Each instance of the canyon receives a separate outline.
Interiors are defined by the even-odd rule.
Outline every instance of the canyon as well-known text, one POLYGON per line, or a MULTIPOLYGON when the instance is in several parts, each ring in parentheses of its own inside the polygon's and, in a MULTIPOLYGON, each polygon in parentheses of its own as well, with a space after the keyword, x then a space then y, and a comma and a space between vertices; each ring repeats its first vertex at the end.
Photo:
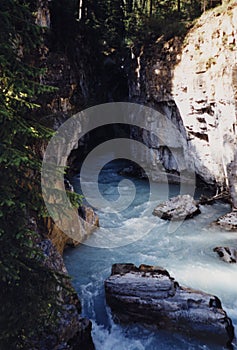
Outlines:
MULTIPOLYGON (((73 53, 53 51, 46 39, 41 54, 41 63, 48 73, 42 77, 41 83, 57 87, 57 91, 43 97, 41 113, 45 115, 46 123, 56 130, 72 115, 95 103, 116 102, 111 84, 120 92, 119 99, 148 106, 165 116, 177 129, 184 142, 181 148, 179 139, 172 139, 167 146, 158 143, 145 129, 155 130, 160 127, 160 121, 155 119, 145 119, 144 130, 139 131, 131 126, 129 131, 131 138, 143 142, 152 152, 147 151, 140 155, 144 167, 148 169, 148 177, 158 182, 157 171, 161 166, 169 173, 177 176, 182 172, 194 171, 205 184, 212 185, 219 191, 225 190, 230 191, 233 209, 237 209, 237 170, 236 166, 237 130, 237 2, 206 12, 185 35, 168 39, 162 36, 151 42, 127 49, 123 70, 119 67, 122 58, 118 59, 111 55, 98 57, 81 34, 74 42, 73 53), (127 84, 116 85, 116 76, 119 72, 127 78, 127 84), (98 69, 98 65, 103 65, 103 74, 98 69)), ((48 30, 52 29, 50 10, 50 1, 40 0, 36 23, 48 30)), ((61 253, 68 242, 63 233, 56 229, 51 229, 48 235, 61 253)), ((83 151, 93 140, 91 135, 86 135, 79 143, 74 139, 68 146, 70 150, 79 147, 83 151)), ((131 153, 136 155, 136 147, 131 146, 131 153)), ((78 321, 80 313, 75 317, 75 308, 73 317, 78 321)), ((91 332, 88 325, 86 336, 91 332)), ((134 118, 131 114, 131 125, 134 118)), ((74 159, 70 157, 69 164, 74 159)), ((77 344, 82 344, 80 338, 77 344)), ((72 333, 74 341, 76 335, 72 333)))

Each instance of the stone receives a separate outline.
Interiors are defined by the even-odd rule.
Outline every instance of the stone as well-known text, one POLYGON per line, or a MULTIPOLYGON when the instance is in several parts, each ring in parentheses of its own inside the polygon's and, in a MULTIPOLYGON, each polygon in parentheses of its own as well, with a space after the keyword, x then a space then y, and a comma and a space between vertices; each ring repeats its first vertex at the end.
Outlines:
POLYGON ((121 175, 124 176, 133 177, 141 179, 147 179, 146 173, 145 172, 142 168, 135 165, 131 165, 122 169, 118 172, 120 176, 121 175))
MULTIPOLYGON (((216 185, 221 188, 227 185, 227 167, 233 161, 236 148, 237 76, 236 56, 237 28, 237 8, 236 3, 231 7, 218 13, 214 10, 208 11, 202 15, 184 38, 176 36, 167 41, 163 36, 157 38, 156 42, 145 45, 137 52, 133 49, 134 57, 129 68, 129 95, 130 101, 141 103, 161 112, 174 124, 186 140, 186 144, 182 146, 184 153, 174 151, 180 148, 178 139, 173 139, 172 148, 167 144, 172 151, 170 155, 164 154, 158 142, 151 142, 152 135, 148 136, 143 132, 137 139, 155 151, 155 158, 151 152, 144 151, 141 156, 144 166, 155 163, 148 177, 155 181, 160 162, 166 170, 171 171, 193 169, 206 183, 216 185), (182 168, 183 159, 185 159, 185 169, 182 168), (180 169, 175 168, 175 159, 180 169)), ((230 191, 236 195, 232 205, 237 206, 236 192, 237 194, 236 184, 230 191)), ((159 126, 157 117, 152 130, 157 130, 159 126)), ((149 128, 150 121, 146 119, 144 129, 149 128)), ((236 183, 236 167, 232 172, 235 176, 236 183)), ((136 148, 131 152, 136 155, 136 148)))
POLYGON ((157 216, 165 220, 181 220, 191 218, 196 215, 200 213, 200 210, 198 205, 194 199, 189 195, 188 194, 186 195, 179 195, 159 204, 153 211, 153 215, 157 216))
POLYGON ((216 296, 200 291, 180 286, 174 278, 170 276, 169 272, 161 267, 155 266, 141 265, 139 268, 132 264, 113 264, 111 276, 105 280, 105 284, 106 300, 112 311, 115 319, 123 323, 136 322, 140 322, 146 324, 152 324, 160 329, 165 329, 169 331, 177 331, 186 334, 199 337, 206 337, 213 342, 229 346, 230 347, 234 337, 234 328, 231 320, 222 308, 221 302, 216 296))
MULTIPOLYGON (((95 350, 92 339, 91 332, 92 325, 90 320, 81 317, 81 304, 76 292, 74 292, 68 278, 63 278, 63 275, 67 276, 67 270, 62 257, 49 239, 44 239, 38 245, 42 250, 44 257, 43 264, 49 269, 53 270, 57 273, 61 274, 61 279, 68 287, 68 293, 61 292, 61 299, 64 303, 58 307, 58 311, 60 318, 57 325, 52 325, 50 329, 50 334, 45 330, 44 338, 38 339, 31 339, 31 345, 34 344, 34 349, 39 348, 42 350, 78 349, 85 350, 95 350)), ((59 292, 61 287, 57 286, 59 292)))
POLYGON ((78 210, 78 212, 79 216, 89 224, 95 229, 95 228, 99 227, 99 219, 98 215, 95 214, 94 210, 90 207, 83 205, 81 205, 78 210))
MULTIPOLYGON (((77 240, 67 236, 54 222, 51 218, 52 217, 48 217, 44 219, 48 232, 47 237, 52 241, 54 245, 57 249, 60 254, 62 254, 66 246, 70 246, 74 247, 81 243, 77 241, 77 240)), ((78 215, 83 219, 82 222, 80 236, 84 240, 89 235, 97 228, 99 227, 99 219, 92 208, 83 205, 78 208, 78 215)))
POLYGON ((220 258, 224 261, 228 263, 236 263, 237 261, 237 249, 233 247, 216 247, 212 250, 217 253, 220 258))
POLYGON ((227 167, 228 180, 229 184, 230 193, 232 201, 232 208, 237 210, 237 152, 235 152, 234 160, 230 162, 227 167))
POLYGON ((215 223, 217 225, 221 228, 228 231, 237 231, 237 210, 226 214, 219 218, 217 220, 215 223))

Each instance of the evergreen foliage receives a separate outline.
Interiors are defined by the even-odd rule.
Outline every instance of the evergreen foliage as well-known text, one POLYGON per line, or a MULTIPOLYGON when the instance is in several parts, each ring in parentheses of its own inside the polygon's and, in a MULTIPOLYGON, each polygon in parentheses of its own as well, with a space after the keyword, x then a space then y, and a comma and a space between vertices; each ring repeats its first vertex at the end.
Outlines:
POLYGON ((36 1, 10 0, 1 0, 0 15, 0 121, 1 125, 0 134, 0 172, 1 176, 0 203, 0 293, 1 300, 0 313, 0 348, 3 350, 35 348, 28 341, 35 336, 39 337, 41 333, 55 321, 59 304, 58 286, 62 278, 55 272, 45 267, 43 254, 37 246, 38 236, 35 231, 35 227, 29 223, 30 218, 42 215, 44 209, 40 192, 40 175, 41 161, 37 146, 52 135, 35 117, 34 111, 37 107, 37 96, 52 89, 40 84, 40 75, 44 73, 37 66, 37 60, 41 39, 41 29, 35 25, 35 19, 32 14, 35 9, 36 1))
POLYGON ((164 34, 167 30, 172 31, 173 24, 173 35, 177 34, 177 28, 185 28, 187 24, 200 15, 205 10, 211 7, 221 4, 221 0, 129 0, 79 0, 79 20, 83 23, 99 34, 97 37, 105 51, 109 51, 112 48, 117 50, 132 44, 139 42, 143 42, 153 36, 158 36, 164 34))
MULTIPOLYGON (((44 266, 44 257, 37 247, 38 237, 34 227, 29 224, 29 218, 44 215, 44 207, 40 192, 40 177, 41 161, 38 149, 40 144, 51 137, 52 133, 41 123, 34 110, 38 108, 37 100, 40 95, 52 91, 51 87, 40 85, 40 78, 44 71, 38 68, 37 59, 41 43, 42 31, 35 23, 36 0, 1 0, 0 13, 0 124, 0 169, 1 173, 0 200, 0 293, 1 300, 0 315, 0 350, 9 350, 34 348, 28 341, 43 333, 57 318, 60 303, 58 289, 62 277, 44 266)), ((83 32, 94 43, 96 52, 100 49, 103 53, 121 49, 137 41, 141 41, 153 34, 158 35, 167 31, 168 26, 172 24, 176 30, 178 25, 197 17, 203 9, 202 3, 197 0, 163 0, 159 1, 147 0, 51 0, 51 7, 53 38, 56 50, 65 50, 79 32, 83 32)), ((71 195, 73 203, 78 201, 71 195)))

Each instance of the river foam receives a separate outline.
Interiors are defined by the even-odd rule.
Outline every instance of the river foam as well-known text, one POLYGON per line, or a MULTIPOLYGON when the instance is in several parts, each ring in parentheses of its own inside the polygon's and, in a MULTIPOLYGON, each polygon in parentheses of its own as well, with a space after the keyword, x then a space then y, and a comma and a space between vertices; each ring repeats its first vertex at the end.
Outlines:
MULTIPOLYGON (((222 232, 218 229, 209 226, 215 219, 229 210, 229 206, 222 203, 201 207, 201 214, 192 219, 186 221, 173 232, 168 232, 169 223, 153 216, 152 212, 157 203, 149 200, 149 185, 143 180, 134 180, 136 195, 134 202, 126 211, 112 214, 104 212, 99 212, 101 227, 88 240, 87 244, 82 244, 76 248, 65 250, 64 259, 69 272, 73 279, 73 284, 82 301, 83 314, 90 318, 93 323, 93 338, 97 350, 192 350, 196 349, 215 350, 221 350, 222 348, 200 340, 185 337, 180 334, 173 334, 140 325, 120 325, 115 323, 105 301, 104 286, 104 281, 110 274, 112 264, 119 262, 130 262, 138 265, 142 263, 163 266, 180 284, 215 294, 221 299, 224 308, 232 319, 237 331, 237 265, 224 263, 213 251, 214 246, 225 245, 237 246, 236 233, 230 232, 222 232), (118 245, 105 248, 99 244, 110 240, 118 245), (127 236, 131 237, 130 244, 120 244, 127 236)), ((114 200, 118 195, 117 186, 122 177, 117 173, 121 164, 109 164, 100 174, 100 189, 108 199, 114 200)), ((154 185, 158 194, 158 202, 165 198, 166 191, 161 184, 154 185)), ((178 191, 178 186, 170 184, 170 195, 176 195, 178 191)), ((75 177, 73 185, 79 191, 79 177, 75 177)), ((88 182, 90 182, 90 174, 88 174, 88 182)))

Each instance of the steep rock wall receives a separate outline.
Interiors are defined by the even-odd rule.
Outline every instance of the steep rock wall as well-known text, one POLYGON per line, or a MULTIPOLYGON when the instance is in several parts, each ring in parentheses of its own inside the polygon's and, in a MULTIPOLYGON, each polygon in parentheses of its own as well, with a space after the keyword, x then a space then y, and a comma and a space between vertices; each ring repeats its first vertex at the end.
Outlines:
MULTIPOLYGON (((56 89, 54 91, 50 91, 42 96, 39 101, 41 108, 36 112, 43 123, 47 126, 56 130, 70 117, 87 106, 90 98, 94 93, 94 60, 94 54, 79 29, 73 33, 74 37, 70 48, 64 47, 64 42, 56 44, 58 37, 57 28, 54 28, 54 22, 62 20, 55 18, 54 8, 57 4, 50 0, 38 0, 38 10, 36 16, 36 23, 43 28, 44 34, 39 56, 39 64, 45 71, 41 78, 41 84, 47 85, 56 89), (51 20, 54 15, 54 21, 51 20)), ((65 246, 76 242, 70 238, 56 226, 51 218, 46 218, 45 222, 49 237, 58 251, 62 254, 65 246)), ((89 207, 87 213, 85 220, 91 224, 98 226, 98 218, 89 207)), ((74 136, 67 144, 67 154, 78 145, 78 140, 74 136)), ((81 227, 80 237, 85 237, 91 232, 90 225, 82 224, 81 227)), ((41 143, 39 147, 43 157, 47 145, 41 143)), ((55 148, 55 155, 60 151, 55 148)), ((57 16, 63 15, 57 12, 57 16)), ((65 159, 65 165, 68 159, 65 159)))
POLYGON ((186 39, 187 44, 182 47, 182 55, 180 63, 175 67, 172 86, 174 98, 180 111, 187 133, 189 141, 189 148, 195 160, 196 171, 208 182, 216 181, 219 183, 223 183, 227 177, 227 165, 234 159, 234 152, 237 146, 237 53, 237 5, 221 14, 216 10, 205 14, 194 28, 188 35, 186 39))
MULTIPOLYGON (((45 29, 44 39, 40 50, 39 57, 34 58, 40 62, 40 65, 45 71, 41 78, 41 84, 52 86, 56 88, 55 90, 43 95, 38 102, 40 103, 41 107, 36 113, 41 121, 46 127, 50 127, 57 130, 63 122, 75 113, 82 109, 88 103, 89 97, 92 92, 91 76, 93 72, 89 63, 90 51, 86 46, 83 38, 79 36, 75 39, 77 48, 73 53, 62 50, 58 50, 52 49, 51 28, 52 30, 50 7, 51 0, 38 0, 38 11, 36 15, 36 23, 45 29)), ((38 348, 47 350, 52 349, 78 349, 93 350, 94 346, 91 334, 91 322, 87 319, 81 317, 81 307, 80 302, 70 283, 66 283, 71 292, 66 296, 62 295, 62 305, 60 304, 58 308, 58 312, 60 316, 60 321, 56 328, 52 325, 53 329, 50 334, 45 329, 45 335, 44 339, 34 339, 35 344, 34 348, 38 348)), ((60 283, 65 281, 63 274, 67 275, 67 271, 63 263, 62 256, 63 251, 66 244, 76 244, 73 240, 65 235, 55 224, 51 218, 45 218, 45 227, 38 232, 42 239, 40 245, 46 258, 46 267, 54 270, 61 275, 59 283, 55 288, 60 289, 60 283)), ((84 218, 87 223, 98 225, 98 219, 91 208, 86 208, 84 218)), ((80 235, 83 237, 90 233, 90 225, 82 224, 80 235)), ((48 144, 40 142, 36 147, 42 156, 48 144)), ((71 140, 67 146, 70 149, 77 146, 78 140, 71 140)))
MULTIPOLYGON (((142 102, 159 110, 172 120, 186 140, 187 151, 185 157, 193 162, 186 162, 208 183, 222 186, 227 183, 227 166, 233 160, 236 147, 237 117, 237 3, 233 3, 225 9, 219 7, 203 15, 200 19, 184 38, 173 38, 168 41, 161 37, 152 45, 146 46, 133 53, 132 65, 133 69, 130 75, 130 100, 142 102)), ((168 159, 158 151, 157 160, 157 167, 161 163, 168 170, 175 171, 171 154, 168 159)), ((149 158, 149 151, 145 157, 147 163, 152 162, 149 158)), ((142 134, 141 139, 146 143, 146 138, 142 134)))

